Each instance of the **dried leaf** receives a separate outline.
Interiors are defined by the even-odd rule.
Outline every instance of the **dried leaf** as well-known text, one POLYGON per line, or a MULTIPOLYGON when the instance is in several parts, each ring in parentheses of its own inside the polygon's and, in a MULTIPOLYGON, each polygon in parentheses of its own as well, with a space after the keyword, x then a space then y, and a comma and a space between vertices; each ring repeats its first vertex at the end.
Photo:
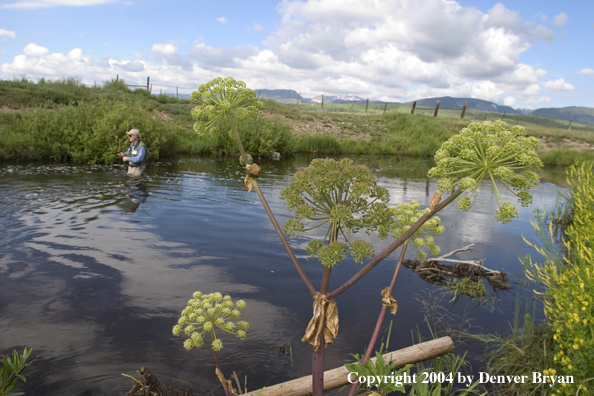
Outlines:
POLYGON ((384 288, 381 293, 382 297, 382 304, 390 309, 391 314, 396 314, 398 308, 398 304, 396 300, 391 296, 390 292, 389 287, 384 288))
POLYGON ((250 193, 253 188, 253 183, 250 176, 248 174, 244 180, 244 184, 250 193))
POLYGON ((320 335, 323 331, 325 343, 327 345, 333 343, 333 339, 337 337, 339 325, 338 312, 334 299, 328 300, 322 295, 319 292, 314 299, 313 308, 313 316, 309 323, 302 341, 310 343, 314 347, 314 351, 318 351, 320 346, 320 335))
POLYGON ((337 338, 337 335, 339 327, 339 322, 337 306, 333 299, 329 300, 326 308, 325 319, 324 337, 325 341, 325 345, 333 344, 333 339, 337 338))
POLYGON ((215 371, 216 375, 223 386, 226 387, 228 386, 228 382, 220 371, 218 367, 217 367, 215 371))
POLYGON ((434 194, 431 200, 430 205, 430 210, 432 210, 439 204, 441 197, 441 193, 438 189, 434 194))
POLYGON ((260 167, 255 163, 246 166, 246 170, 249 176, 254 177, 259 177, 261 171, 261 167, 260 167))

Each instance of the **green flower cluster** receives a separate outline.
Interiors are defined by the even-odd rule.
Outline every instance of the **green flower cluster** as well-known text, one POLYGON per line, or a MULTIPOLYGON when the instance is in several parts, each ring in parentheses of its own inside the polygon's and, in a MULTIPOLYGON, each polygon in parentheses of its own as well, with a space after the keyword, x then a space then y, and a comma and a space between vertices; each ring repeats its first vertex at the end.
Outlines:
POLYGON ((234 334, 241 339, 245 339, 249 326, 247 322, 241 321, 234 323, 233 319, 239 319, 241 315, 240 311, 244 310, 247 307, 245 301, 239 300, 234 304, 230 296, 227 295, 223 297, 221 293, 202 294, 198 291, 193 293, 193 298, 189 300, 186 308, 181 312, 181 316, 177 323, 173 328, 173 333, 176 337, 183 331, 189 338, 185 340, 184 346, 188 351, 194 347, 200 347, 204 345, 204 333, 211 333, 212 349, 216 352, 220 351, 223 345, 221 340, 217 338, 214 331, 215 327, 219 328, 225 332, 234 334))
POLYGON ((205 84, 200 85, 199 90, 191 93, 191 100, 200 105, 192 109, 192 117, 199 122, 194 123, 194 130, 198 133, 211 133, 216 131, 217 124, 225 118, 228 117, 231 121, 257 117, 259 110, 264 107, 264 103, 258 100, 255 92, 251 89, 246 88, 246 84, 242 81, 237 81, 231 77, 224 78, 216 78, 205 84))
POLYGON ((542 167, 542 163, 536 153, 540 142, 534 137, 527 137, 524 128, 519 126, 511 128, 503 121, 495 122, 472 123, 458 134, 452 137, 442 145, 435 155, 436 166, 429 171, 429 177, 439 178, 438 187, 442 192, 451 192, 457 187, 468 191, 469 195, 461 198, 458 202, 459 207, 466 212, 471 206, 470 199, 474 194, 483 178, 488 178, 492 184, 498 206, 498 210, 495 216, 497 220, 506 223, 519 216, 517 209, 513 204, 505 202, 499 191, 495 182, 497 180, 508 190, 517 197, 522 206, 526 206, 532 203, 532 195, 527 191, 539 182, 538 175, 533 171, 542 167))
MULTIPOLYGON (((401 236, 426 213, 430 212, 429 208, 420 211, 420 205, 416 200, 409 203, 405 203, 389 208, 393 217, 391 223, 386 227, 381 227, 379 231, 379 238, 385 238, 391 232, 395 240, 401 236)), ((434 216, 424 223, 422 227, 412 234, 410 238, 418 252, 418 260, 423 261, 427 258, 427 254, 422 249, 426 249, 431 255, 436 256, 440 254, 440 247, 434 244, 434 238, 431 234, 436 235, 440 235, 444 233, 445 229, 440 223, 440 217, 434 216)))
POLYGON ((368 242, 361 240, 354 241, 351 235, 363 229, 367 232, 376 231, 381 226, 387 227, 391 217, 385 201, 389 200, 389 193, 385 188, 379 187, 368 168, 354 165, 352 160, 346 159, 339 161, 332 159, 314 159, 308 168, 298 171, 293 177, 291 184, 281 192, 281 197, 289 209, 295 211, 295 217, 285 223, 283 229, 286 235, 294 239, 299 233, 314 229, 328 223, 328 229, 323 240, 312 240, 306 248, 310 257, 317 257, 324 266, 332 267, 344 259, 348 247, 349 253, 356 263, 361 263, 363 259, 374 257, 373 247, 368 242), (308 221, 317 222, 313 227, 305 228, 308 221), (338 242, 340 235, 347 243, 338 242))

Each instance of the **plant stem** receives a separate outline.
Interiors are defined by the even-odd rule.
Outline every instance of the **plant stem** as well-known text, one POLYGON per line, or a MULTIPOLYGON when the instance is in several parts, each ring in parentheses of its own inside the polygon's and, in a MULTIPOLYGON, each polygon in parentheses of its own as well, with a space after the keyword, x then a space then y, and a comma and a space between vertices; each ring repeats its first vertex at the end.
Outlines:
MULTIPOLYGON (((306 286, 312 297, 316 295, 316 291, 302 268, 284 235, 259 186, 256 180, 252 179, 253 186, 271 222, 296 269, 299 275, 306 286)), ((234 120, 230 117, 227 117, 231 125, 242 156, 243 160, 246 165, 248 164, 248 158, 241 142, 234 120)))
POLYGON ((424 225, 424 223, 463 193, 464 189, 458 188, 445 200, 436 206, 433 211, 428 212, 424 215, 402 235, 375 257, 364 267, 341 286, 332 292, 323 296, 327 299, 334 298, 348 289, 361 278, 406 241, 415 232, 424 225))
MULTIPOLYGON (((382 304, 382 307, 373 333, 367 348, 366 352, 362 361, 363 365, 369 359, 374 348, 376 342, 379 335, 380 329, 384 319, 387 308, 386 306, 382 304)), ((404 259, 408 244, 410 240, 406 240, 403 244, 397 265, 389 288, 389 293, 391 296, 404 259)), ((350 390, 348 396, 354 396, 357 389, 358 381, 355 381, 352 385, 350 390)))
MULTIPOLYGON (((325 345, 324 330, 322 330, 320 336, 320 345, 318 351, 314 350, 312 360, 312 396, 323 396, 324 390, 324 363, 325 345)), ((333 267, 324 267, 320 290, 320 294, 324 295, 328 292, 332 268, 333 267)), ((334 223, 331 227, 332 230, 330 236, 328 245, 338 240, 338 230, 334 223)), ((325 325, 324 323, 321 329, 324 329, 325 325)))
MULTIPOLYGON (((221 368, 220 362, 218 357, 218 353, 214 350, 213 350, 216 366, 222 376, 223 375, 222 366, 221 368)), ((231 396, 231 394, 227 386, 223 386, 226 396, 231 396)), ((211 330, 211 336, 213 342, 216 338, 215 335, 214 330, 211 330)))

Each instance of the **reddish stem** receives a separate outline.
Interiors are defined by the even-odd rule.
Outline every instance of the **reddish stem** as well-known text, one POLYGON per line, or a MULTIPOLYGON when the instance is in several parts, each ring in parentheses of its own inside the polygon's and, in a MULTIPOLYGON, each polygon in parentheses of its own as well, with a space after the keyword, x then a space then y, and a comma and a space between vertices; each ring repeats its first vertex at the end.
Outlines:
MULTIPOLYGON (((362 361, 363 365, 369 359, 374 348, 376 342, 379 335, 380 329, 384 319, 387 308, 383 303, 379 314, 374 331, 367 348, 366 352, 362 361)), ((390 296, 392 293, 404 259, 408 244, 408 239, 403 245, 395 271, 393 276, 391 282, 389 289, 390 296)), ((348 396, 354 396, 357 389, 358 381, 355 381, 352 385, 350 390, 348 396)))

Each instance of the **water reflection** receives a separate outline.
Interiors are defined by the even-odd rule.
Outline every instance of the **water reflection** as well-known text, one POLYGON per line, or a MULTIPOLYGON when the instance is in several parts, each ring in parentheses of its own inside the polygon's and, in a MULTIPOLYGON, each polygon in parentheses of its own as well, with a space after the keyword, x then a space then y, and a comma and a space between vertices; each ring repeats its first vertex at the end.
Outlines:
MULTIPOLYGON (((299 341, 311 315, 311 298, 296 273, 255 194, 247 192, 243 185, 244 171, 235 160, 188 158, 153 165, 140 180, 131 181, 115 166, 5 166, 0 168, 0 197, 3 203, 0 222, 0 353, 27 346, 39 354, 23 388, 28 394, 121 395, 132 386, 120 373, 132 374, 144 364, 161 379, 179 387, 191 387, 195 394, 206 394, 219 385, 213 373, 212 354, 208 347, 187 352, 182 348, 183 337, 175 338, 170 330, 193 291, 220 292, 248 301, 248 308, 241 317, 251 323, 246 341, 222 337, 225 347, 220 355, 225 369, 247 376, 250 390, 310 373, 310 347, 299 341), (293 359, 279 352, 279 347, 290 345, 293 359)), ((521 235, 532 236, 528 208, 520 208, 520 218, 505 226, 493 222, 493 198, 486 188, 478 195, 471 213, 463 214, 454 206, 439 213, 448 231, 435 242, 446 252, 474 242, 477 246, 467 259, 487 258, 487 267, 504 270, 517 277, 522 271, 517 258, 531 251, 521 240, 521 235)), ((350 290, 337 298, 342 327, 335 345, 327 350, 328 367, 338 367, 351 353, 362 352, 380 308, 378 297, 394 269, 396 257, 390 257, 350 290)), ((424 176, 432 164, 426 160, 386 157, 356 157, 355 162, 368 165, 380 184, 391 192, 391 205, 415 199, 427 207, 436 186, 424 176)), ((419 303, 410 297, 431 288, 411 273, 402 272, 394 294, 400 306, 390 348, 411 345, 410 330, 423 321, 419 303)), ((296 170, 309 164, 311 157, 297 157, 291 160, 263 163, 260 184, 281 225, 291 216, 278 196, 296 170)), ((470 308, 475 321, 505 330, 516 300, 515 290, 501 296, 501 302, 493 313, 470 308)), ((321 282, 322 268, 315 260, 308 259, 304 248, 309 240, 299 239, 290 242, 315 287, 321 282)), ((544 182, 536 188, 535 205, 553 205, 560 187, 544 182)), ((353 275, 360 267, 346 261, 333 275, 331 290, 353 275)), ((370 237, 378 252, 390 243, 370 237)), ((459 305, 451 310, 457 312, 465 308, 459 305)))

